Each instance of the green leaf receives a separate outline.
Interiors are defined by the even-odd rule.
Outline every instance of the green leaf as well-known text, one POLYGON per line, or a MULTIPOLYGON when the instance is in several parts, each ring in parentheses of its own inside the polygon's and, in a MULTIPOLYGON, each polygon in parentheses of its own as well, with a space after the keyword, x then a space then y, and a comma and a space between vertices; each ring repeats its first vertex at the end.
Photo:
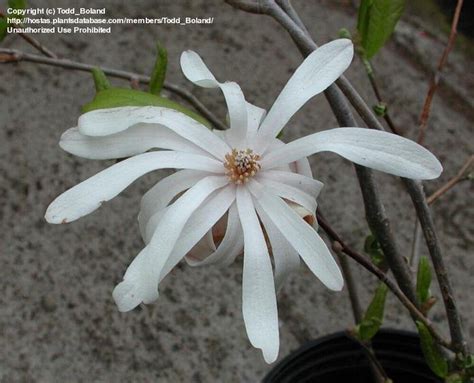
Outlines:
POLYGON ((204 118, 198 114, 184 107, 177 103, 165 98, 137 90, 122 88, 110 88, 97 92, 93 100, 82 107, 82 112, 85 113, 93 110, 111 108, 125 106, 156 106, 173 109, 181 112, 185 114, 206 126, 211 128, 211 124, 204 118))
POLYGON ((377 289, 372 300, 367 309, 363 319, 358 325, 356 329, 357 336, 360 340, 365 342, 370 340, 378 331, 383 322, 385 301, 388 290, 388 288, 385 284, 381 284, 377 289))
POLYGON ((379 243, 375 237, 374 235, 370 234, 366 237, 364 244, 364 250, 370 257, 372 261, 375 265, 380 266, 383 262, 384 264, 385 259, 384 255, 379 243))
POLYGON ((419 261, 417 275, 417 280, 416 289, 417 297, 421 304, 425 303, 431 296, 430 292, 430 288, 432 277, 429 263, 427 257, 421 257, 419 261))
POLYGON ((154 94, 159 95, 163 86, 166 74, 167 66, 167 51, 159 42, 157 45, 157 56, 151 77, 150 85, 149 89, 150 93, 154 94))
POLYGON ((416 323, 420 337, 420 344, 426 361, 428 365, 434 373, 438 376, 442 378, 446 377, 448 373, 448 364, 446 360, 441 353, 439 347, 434 341, 427 327, 420 321, 416 321, 416 323))
POLYGON ((6 17, 0 17, 0 41, 4 41, 2 40, 6 37, 7 33, 8 24, 7 19, 6 17))
POLYGON ((366 6, 365 13, 362 17, 361 36, 361 44, 364 49, 366 58, 368 59, 372 58, 385 43, 393 32, 397 23, 403 12, 405 5, 405 0, 372 0, 371 3, 366 6))
POLYGON ((372 6, 372 4, 374 0, 361 0, 361 2, 358 11, 358 16, 357 29, 359 33, 359 37, 362 42, 366 40, 367 38, 367 33, 369 22, 369 12, 372 6))
POLYGON ((111 88, 111 86, 105 74, 102 70, 101 68, 97 67, 91 70, 96 90, 98 92, 111 88))

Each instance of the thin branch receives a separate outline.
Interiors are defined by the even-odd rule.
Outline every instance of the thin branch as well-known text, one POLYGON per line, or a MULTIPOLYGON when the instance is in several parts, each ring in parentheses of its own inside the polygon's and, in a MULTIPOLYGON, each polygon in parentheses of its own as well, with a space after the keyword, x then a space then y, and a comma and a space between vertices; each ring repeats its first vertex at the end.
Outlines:
POLYGON ((269 2, 265 0, 264 1, 256 0, 258 1, 246 0, 225 0, 225 2, 234 7, 242 10, 246 12, 257 14, 266 14, 267 12, 267 7, 269 2))
MULTIPOLYGON (((451 189, 456 185, 466 179, 465 175, 474 162, 474 155, 471 155, 463 165, 456 175, 449 180, 442 186, 431 195, 427 199, 427 203, 430 205, 451 189)), ((418 262, 419 256, 421 237, 421 228, 418 219, 415 223, 415 227, 413 237, 412 249, 411 254, 410 261, 410 265, 414 273, 416 273, 416 266, 418 262)))
POLYGON ((411 249, 411 253, 409 262, 414 278, 417 274, 417 267, 419 260, 420 254, 420 250, 422 235, 420 224, 418 219, 416 219, 415 224, 413 231, 413 239, 411 249))
MULTIPOLYGON (((18 50, 10 49, 0 48, 0 63, 15 62, 19 62, 23 61, 59 67, 66 69, 89 72, 94 68, 98 67, 106 74, 112 77, 124 79, 130 81, 137 81, 140 83, 147 84, 151 81, 149 76, 126 71, 83 63, 66 59, 52 58, 24 52, 18 50)), ((177 85, 165 81, 163 88, 179 96, 194 106, 196 110, 212 123, 215 128, 221 130, 227 129, 226 125, 222 122, 200 101, 193 94, 177 85)))
MULTIPOLYGON (((46 56, 52 58, 58 58, 58 56, 42 44, 35 38, 32 36, 28 34, 20 32, 15 33, 23 38, 26 41, 40 52, 44 54, 46 56)), ((0 17, 6 17, 4 13, 0 11, 0 17)), ((21 27, 24 25, 20 23, 18 26, 21 27)))
POLYGON ((440 80, 441 73, 447 61, 449 54, 453 48, 457 33, 457 27, 460 16, 463 3, 463 0, 458 0, 451 26, 451 29, 448 42, 441 56, 434 74, 431 79, 429 88, 420 117, 419 126, 418 143, 423 143, 425 137, 432 101, 440 80))
MULTIPOLYGON (((363 311, 360 302, 357 288, 348 259, 344 254, 342 245, 337 241, 332 241, 332 250, 337 254, 345 283, 347 287, 348 292, 355 323, 358 324, 363 320, 363 311)), ((370 342, 366 343, 360 341, 357 337, 353 336, 352 331, 348 329, 347 334, 362 347, 369 361, 373 376, 376 382, 383 383, 387 381, 388 377, 383 367, 377 358, 371 346, 370 342)), ((318 213, 322 216, 321 212, 318 213)))
POLYGON ((457 184, 463 180, 467 172, 472 165, 474 165, 474 155, 471 155, 463 165, 456 175, 453 177, 440 188, 437 190, 427 198, 427 204, 431 204, 452 188, 457 184))
POLYGON ((276 0, 279 5, 298 26, 303 32, 309 36, 310 36, 309 32, 304 24, 298 14, 293 7, 290 1, 291 0, 276 0))
POLYGON ((409 182, 408 179, 402 178, 406 188, 411 197, 419 219, 437 278, 446 311, 449 326, 452 339, 452 343, 455 350, 467 355, 469 351, 468 346, 463 334, 462 325, 450 281, 448 277, 434 223, 421 183, 415 182, 409 182))
POLYGON ((448 349, 452 349, 451 345, 437 332, 432 323, 410 300, 393 281, 389 279, 385 272, 384 272, 363 255, 359 253, 346 244, 344 240, 340 236, 321 215, 317 213, 317 219, 320 226, 332 241, 337 241, 341 246, 344 253, 349 256, 378 278, 381 282, 385 283, 392 292, 407 309, 413 317, 425 324, 439 344, 448 349))
POLYGON ((369 360, 372 371, 377 382, 385 383, 388 382, 392 382, 385 371, 382 365, 376 356, 374 351, 370 344, 371 343, 367 344, 361 341, 356 337, 351 335, 349 330, 347 333, 353 340, 359 344, 369 360))
MULTIPOLYGON (((372 171, 359 165, 355 165, 356 173, 361 189, 367 222, 371 230, 379 242, 388 264, 397 282, 404 293, 415 305, 417 301, 415 290, 408 265, 402 256, 399 250, 388 218, 376 183, 372 171)), ((341 117, 339 112, 336 113, 340 126, 355 126, 355 121, 347 104, 341 106, 344 112, 341 117)), ((334 99, 336 94, 340 94, 339 89, 335 88, 326 93, 328 99, 332 105, 337 105, 334 99)))
POLYGON ((343 249, 340 243, 335 240, 332 244, 332 249, 338 256, 340 263, 343 275, 348 291, 352 309, 355 322, 360 323, 363 317, 363 313, 360 302, 357 290, 357 286, 354 280, 351 269, 346 257, 343 254, 343 249))
MULTIPOLYGON (((366 59, 362 59, 366 68, 366 72, 375 95, 378 102, 379 103, 386 105, 381 94, 377 81, 372 64, 366 59)), ((383 116, 383 117, 391 131, 397 135, 401 135, 400 130, 396 126, 392 119, 387 106, 383 116)))

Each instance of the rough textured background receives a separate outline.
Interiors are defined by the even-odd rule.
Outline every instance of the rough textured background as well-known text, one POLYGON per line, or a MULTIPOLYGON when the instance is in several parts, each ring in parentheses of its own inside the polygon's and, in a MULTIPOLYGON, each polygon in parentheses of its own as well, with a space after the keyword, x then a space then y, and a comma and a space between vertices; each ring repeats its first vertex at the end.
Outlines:
MULTIPOLYGON (((93 96, 93 84, 88 74, 26 64, 0 66, 0 218, 0 292, 0 382, 257 382, 269 369, 258 351, 249 346, 241 315, 241 261, 224 270, 216 268, 194 269, 180 264, 162 284, 160 302, 123 315, 117 311, 110 293, 142 246, 136 221, 141 194, 163 173, 145 177, 93 214, 70 225, 49 226, 43 219, 44 210, 56 195, 112 163, 79 159, 62 152, 57 144, 60 134, 77 122, 79 107, 93 96)), ((180 72, 177 61, 181 51, 190 47, 200 53, 219 79, 239 81, 249 101, 268 108, 301 60, 288 35, 269 18, 241 13, 218 1, 102 1, 110 16, 214 16, 214 24, 202 26, 115 26, 113 35, 38 36, 63 57, 147 73, 152 65, 154 43, 158 38, 169 48, 169 80, 191 88, 180 72)), ((421 69, 434 64, 444 40, 425 32, 424 25, 407 18, 394 39, 373 62, 380 74, 382 87, 396 120, 408 137, 416 137, 415 127, 429 78, 421 69)), ((467 155, 472 152, 472 78, 463 53, 458 49, 447 68, 453 72, 435 99, 426 145, 438 155, 446 170, 441 179, 425 184, 429 193, 455 174, 467 155)), ((280 293, 281 358, 306 340, 346 328, 353 323, 346 292, 330 293, 305 268, 292 277, 280 293)), ((473 272, 473 205, 468 203, 469 186, 463 183, 434 207, 437 225, 467 333, 474 335, 473 272)), ((319 201, 327 216, 354 246, 361 248, 367 229, 352 165, 334 155, 321 154, 311 159, 316 174, 326 185, 319 201)), ((354 28, 355 13, 346 1, 294 1, 310 31, 319 43, 335 38, 340 27, 354 28)), ((398 179, 378 174, 381 189, 401 247, 408 254, 414 219, 410 204, 398 179)), ((292 120, 285 139, 337 126, 322 95, 309 102, 292 120)), ((413 328, 403 308, 391 298, 387 307, 386 326, 413 328)), ((192 90, 221 117, 225 112, 223 100, 218 91, 192 90)), ((357 59, 346 74, 367 98, 374 100, 357 59)), ((373 278, 358 268, 356 274, 362 299, 366 303, 375 286, 373 278)), ((31 1, 32 6, 91 6, 88 1, 31 1)), ((32 50, 20 39, 11 37, 2 45, 32 50)), ((432 318, 441 327, 447 328, 438 303, 432 318)))

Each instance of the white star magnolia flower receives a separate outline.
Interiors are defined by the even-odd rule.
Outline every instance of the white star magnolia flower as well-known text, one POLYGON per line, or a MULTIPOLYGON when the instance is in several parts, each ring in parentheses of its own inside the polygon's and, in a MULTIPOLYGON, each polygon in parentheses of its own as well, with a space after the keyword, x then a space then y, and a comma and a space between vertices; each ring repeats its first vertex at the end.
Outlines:
POLYGON ((182 169, 160 181, 143 196, 139 218, 139 226, 146 245, 129 266, 122 280, 112 293, 120 311, 129 311, 141 303, 150 303, 158 299, 158 284, 184 256, 192 266, 216 263, 228 265, 243 251, 243 316, 248 336, 253 346, 262 349, 265 360, 270 363, 276 360, 279 348, 279 336, 276 291, 290 271, 299 266, 299 256, 323 284, 332 290, 340 291, 343 286, 343 279, 337 264, 315 229, 303 219, 313 222, 317 205, 316 199, 323 185, 313 179, 307 156, 323 151, 331 151, 355 163, 399 176, 417 179, 430 179, 438 177, 442 170, 441 164, 429 151, 409 140, 389 133, 358 128, 340 128, 315 133, 286 144, 277 139, 277 135, 294 114, 313 96, 323 91, 345 71, 353 57, 353 44, 348 39, 339 39, 322 46, 308 56, 292 76, 266 115, 264 110, 246 102, 240 87, 234 82, 219 83, 195 52, 187 51, 181 55, 181 67, 186 77, 196 85, 207 88, 221 88, 227 103, 231 129, 224 132, 214 132, 179 111, 158 107, 124 107, 92 111, 80 116, 77 127, 67 130, 61 138, 60 145, 67 152, 90 159, 110 159, 131 157, 104 170, 60 195, 47 209, 46 218, 49 223, 71 222, 94 211, 104 202, 113 198, 139 177, 153 170, 167 168, 182 169), (273 276, 270 253, 273 257, 275 272, 273 276), (159 148, 166 151, 146 151, 159 148))

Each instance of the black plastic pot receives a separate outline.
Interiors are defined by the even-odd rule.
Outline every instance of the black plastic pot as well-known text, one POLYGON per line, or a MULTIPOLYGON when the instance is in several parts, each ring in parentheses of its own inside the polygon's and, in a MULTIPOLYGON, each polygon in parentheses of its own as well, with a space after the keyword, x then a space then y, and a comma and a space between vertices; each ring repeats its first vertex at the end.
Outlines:
MULTIPOLYGON (((286 357, 272 369, 264 379, 262 383, 335 383, 339 382, 362 383, 374 382, 367 357, 360 345, 349 337, 343 331, 307 343, 286 357)), ((396 383, 425 383, 443 382, 435 376, 424 361, 417 334, 401 330, 381 329, 373 339, 372 346, 378 359, 389 377, 396 383)))

